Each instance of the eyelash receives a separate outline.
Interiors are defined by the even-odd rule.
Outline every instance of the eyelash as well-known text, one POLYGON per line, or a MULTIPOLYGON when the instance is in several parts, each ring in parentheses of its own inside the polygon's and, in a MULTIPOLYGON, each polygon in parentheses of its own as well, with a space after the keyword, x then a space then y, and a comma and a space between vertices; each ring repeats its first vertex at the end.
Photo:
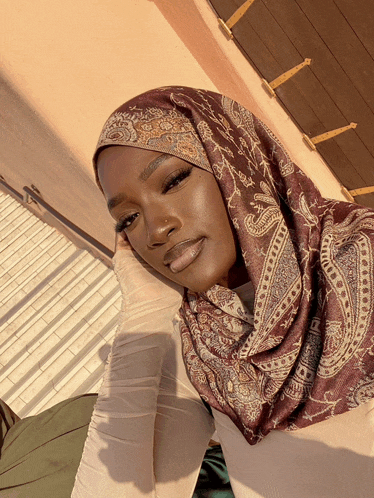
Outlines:
POLYGON ((116 233, 120 233, 122 232, 131 225, 132 222, 135 221, 136 217, 137 217, 138 213, 137 213, 130 215, 116 223, 115 227, 115 231, 116 233))
MULTIPOLYGON (((191 167, 180 169, 174 172, 171 176, 167 177, 163 185, 161 190, 162 194, 166 194, 170 190, 176 187, 186 179, 190 176, 193 167, 191 167)), ((137 217, 139 213, 135 213, 128 216, 121 220, 115 225, 115 229, 116 233, 121 233, 133 223, 137 217)))
POLYGON ((190 167, 182 168, 174 172, 169 176, 166 178, 164 183, 162 187, 162 194, 165 194, 172 188, 179 185, 183 180, 190 176, 190 175, 192 171, 192 166, 190 167))

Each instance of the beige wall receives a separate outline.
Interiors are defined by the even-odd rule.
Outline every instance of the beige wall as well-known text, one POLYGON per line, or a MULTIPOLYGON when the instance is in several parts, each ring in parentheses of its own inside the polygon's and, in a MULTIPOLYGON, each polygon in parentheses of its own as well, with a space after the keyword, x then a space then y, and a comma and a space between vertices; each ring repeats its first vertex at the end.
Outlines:
POLYGON ((1 87, 0 172, 13 187, 20 191, 24 185, 35 184, 47 201, 72 221, 108 246, 113 247, 112 220, 106 212, 104 202, 94 184, 91 166, 91 155, 103 123, 111 111, 129 98, 145 90, 162 85, 178 84, 217 90, 238 100, 262 117, 283 140, 297 162, 310 174, 326 195, 341 198, 340 188, 317 154, 308 151, 301 141, 301 135, 274 99, 270 99, 261 87, 260 79, 232 42, 228 41, 219 29, 215 17, 206 0, 103 0, 92 2, 81 0, 33 0, 0 0, 2 14, 0 18, 1 87))

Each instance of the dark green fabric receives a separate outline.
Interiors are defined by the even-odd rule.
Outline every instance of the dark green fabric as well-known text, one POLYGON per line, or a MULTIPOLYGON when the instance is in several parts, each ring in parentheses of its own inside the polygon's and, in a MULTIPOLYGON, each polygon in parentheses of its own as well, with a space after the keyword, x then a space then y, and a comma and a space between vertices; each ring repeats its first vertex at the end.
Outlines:
POLYGON ((234 495, 232 491, 226 466, 221 446, 218 445, 210 448, 206 451, 193 497, 194 498, 234 498, 234 495))
MULTIPOLYGON (((66 400, 37 415, 20 420, 5 403, 0 401, 1 432, 0 485, 0 498, 70 498, 76 474, 81 457, 93 408, 97 398, 96 394, 88 394, 66 400)), ((217 446, 207 450, 202 466, 193 498, 233 498, 221 447, 217 446)))

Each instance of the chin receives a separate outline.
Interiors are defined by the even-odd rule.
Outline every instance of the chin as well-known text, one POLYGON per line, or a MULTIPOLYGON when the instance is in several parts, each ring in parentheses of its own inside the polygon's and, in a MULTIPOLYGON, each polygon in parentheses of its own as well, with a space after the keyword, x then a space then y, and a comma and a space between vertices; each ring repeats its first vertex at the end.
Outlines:
POLYGON ((185 283, 181 285, 188 288, 191 292, 202 293, 207 291, 215 285, 220 285, 224 287, 228 287, 228 278, 220 278, 216 276, 206 277, 200 276, 197 280, 193 282, 189 279, 185 283))
POLYGON ((186 268, 185 275, 181 274, 185 272, 182 272, 179 276, 179 281, 178 283, 193 292, 200 293, 205 292, 217 284, 228 288, 229 277, 229 273, 231 266, 231 261, 219 264, 209 265, 210 262, 204 261, 205 262, 200 262, 200 264, 190 268, 186 268))
POLYGON ((214 284, 210 285, 204 285, 198 284, 196 285, 192 285, 186 286, 188 290, 189 290, 196 293, 201 293, 205 292, 211 288, 214 284))

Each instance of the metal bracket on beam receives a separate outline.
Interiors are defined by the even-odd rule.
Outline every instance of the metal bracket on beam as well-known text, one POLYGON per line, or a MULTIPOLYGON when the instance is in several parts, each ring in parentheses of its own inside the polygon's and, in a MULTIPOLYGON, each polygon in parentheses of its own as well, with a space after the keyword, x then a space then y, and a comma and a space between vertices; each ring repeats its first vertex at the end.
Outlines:
POLYGON ((306 134, 303 134, 303 139, 312 150, 316 150, 315 144, 325 141, 338 135, 350 129, 354 129, 357 127, 357 123, 351 122, 350 124, 344 127, 338 128, 322 134, 314 137, 313 138, 309 138, 306 134))
POLYGON ((367 187, 363 187, 351 190, 348 191, 351 196, 355 197, 361 195, 369 194, 370 193, 374 193, 374 186, 369 186, 367 187))
MULTIPOLYGON (((23 202, 27 204, 36 203, 37 203, 37 201, 31 197, 29 193, 25 190, 23 190, 23 202)), ((41 196, 41 194, 39 190, 36 186, 32 184, 31 186, 31 190, 36 194, 39 196, 41 196)))
POLYGON ((233 34, 231 30, 231 29, 243 16, 255 0, 248 0, 243 3, 226 22, 219 18, 218 19, 219 24, 229 39, 233 39, 233 34))
POLYGON ((263 86, 272 97, 276 96, 274 89, 276 88, 292 77, 304 67, 310 65, 312 60, 310 58, 306 58, 303 62, 299 64, 282 74, 271 82, 267 82, 267 80, 263 79, 263 86))
POLYGON ((345 186, 341 185, 341 189, 343 193, 346 197, 349 202, 355 203, 355 199, 354 198, 351 194, 350 192, 345 186))
POLYGON ((22 198, 24 203, 27 204, 31 204, 33 201, 29 195, 29 193, 24 191, 23 192, 23 196, 22 198))

